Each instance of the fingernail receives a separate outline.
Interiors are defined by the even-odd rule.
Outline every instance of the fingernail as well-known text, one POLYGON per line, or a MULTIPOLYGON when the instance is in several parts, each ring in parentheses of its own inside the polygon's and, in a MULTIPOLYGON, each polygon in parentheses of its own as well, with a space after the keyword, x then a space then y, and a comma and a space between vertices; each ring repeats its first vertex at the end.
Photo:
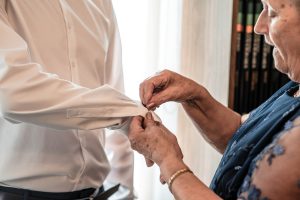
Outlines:
POLYGON ((153 107, 154 105, 154 103, 151 103, 146 106, 148 109, 149 109, 153 107))
POLYGON ((151 112, 147 112, 146 117, 148 119, 152 119, 152 115, 151 112))

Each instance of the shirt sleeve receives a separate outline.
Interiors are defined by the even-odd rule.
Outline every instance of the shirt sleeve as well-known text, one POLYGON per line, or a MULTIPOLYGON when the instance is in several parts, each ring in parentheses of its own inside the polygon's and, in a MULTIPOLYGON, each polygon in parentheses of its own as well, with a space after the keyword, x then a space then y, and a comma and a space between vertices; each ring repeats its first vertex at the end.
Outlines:
POLYGON ((44 72, 41 65, 32 61, 27 43, 10 26, 7 19, 6 13, 0 9, 0 93, 1 114, 4 118, 14 123, 19 123, 24 122, 46 127, 58 129, 81 129, 88 130, 106 127, 118 127, 122 125, 122 121, 127 117, 138 115, 143 115, 147 110, 130 99, 121 92, 113 88, 109 85, 104 85, 94 89, 87 88, 62 79, 54 74, 44 72))
POLYGON ((240 195, 239 199, 299 199, 300 195, 300 156, 299 158, 300 150, 299 148, 300 144, 300 117, 293 122, 293 127, 285 131, 282 136, 265 149, 262 155, 256 164, 256 167, 252 176, 249 180, 246 179, 241 189, 243 193, 240 195))

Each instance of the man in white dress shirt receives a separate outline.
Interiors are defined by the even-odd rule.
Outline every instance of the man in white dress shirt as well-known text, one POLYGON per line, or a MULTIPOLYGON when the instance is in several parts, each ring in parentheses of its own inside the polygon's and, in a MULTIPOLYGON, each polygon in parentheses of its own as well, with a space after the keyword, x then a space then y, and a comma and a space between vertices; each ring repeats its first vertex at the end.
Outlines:
MULTIPOLYGON (((121 49, 119 35, 113 10, 111 0, 0 0, 0 103, 1 107, 0 128, 0 200, 12 200, 25 199, 29 200, 52 199, 82 199, 101 194, 102 185, 109 172, 110 168, 104 149, 105 139, 104 128, 109 127, 115 129, 121 128, 130 116, 143 115, 147 110, 123 95, 123 77, 121 65, 121 49)), ((125 161, 118 165, 113 164, 113 168, 120 171, 111 176, 114 182, 120 181, 124 185, 132 190, 132 154, 129 143, 124 135, 116 132, 109 141, 118 142, 110 145, 110 152, 115 145, 123 155, 115 154, 125 161), (124 181, 116 179, 124 177, 124 181)))

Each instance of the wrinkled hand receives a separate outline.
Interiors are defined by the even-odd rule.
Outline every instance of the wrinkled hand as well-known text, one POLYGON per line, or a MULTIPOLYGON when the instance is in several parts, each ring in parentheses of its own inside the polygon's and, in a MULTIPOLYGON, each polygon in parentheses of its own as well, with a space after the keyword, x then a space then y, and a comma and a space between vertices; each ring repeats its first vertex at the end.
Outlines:
POLYGON ((180 148, 178 144, 177 139, 171 132, 160 123, 153 120, 151 113, 150 112, 146 114, 146 118, 139 116, 133 118, 129 130, 129 134, 128 136, 131 143, 132 148, 138 152, 144 155, 148 163, 150 161, 156 162, 155 163, 160 166, 165 160, 172 159, 178 159, 182 160, 183 156, 180 148))
POLYGON ((160 105, 166 102, 171 101, 182 102, 194 99, 197 94, 197 91, 201 86, 192 80, 174 72, 167 70, 165 70, 159 73, 158 73, 151 77, 150 77, 141 83, 139 88, 140 98, 143 104, 149 109, 153 110, 160 105))
POLYGON ((152 167, 154 164, 155 163, 151 160, 145 157, 145 160, 147 167, 152 167))

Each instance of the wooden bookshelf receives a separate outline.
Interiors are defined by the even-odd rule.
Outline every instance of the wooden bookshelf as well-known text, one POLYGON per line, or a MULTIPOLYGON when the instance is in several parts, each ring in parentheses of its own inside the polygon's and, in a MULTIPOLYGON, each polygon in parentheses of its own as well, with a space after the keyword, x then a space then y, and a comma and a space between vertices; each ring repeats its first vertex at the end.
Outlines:
POLYGON ((272 54, 272 48, 264 42, 264 37, 254 33, 254 26, 262 9, 262 5, 260 0, 233 0, 233 19, 232 24, 231 47, 230 72, 229 87, 229 98, 228 103, 230 108, 242 114, 247 113, 254 109, 263 102, 283 85, 289 81, 286 75, 282 74, 275 69, 272 54))

